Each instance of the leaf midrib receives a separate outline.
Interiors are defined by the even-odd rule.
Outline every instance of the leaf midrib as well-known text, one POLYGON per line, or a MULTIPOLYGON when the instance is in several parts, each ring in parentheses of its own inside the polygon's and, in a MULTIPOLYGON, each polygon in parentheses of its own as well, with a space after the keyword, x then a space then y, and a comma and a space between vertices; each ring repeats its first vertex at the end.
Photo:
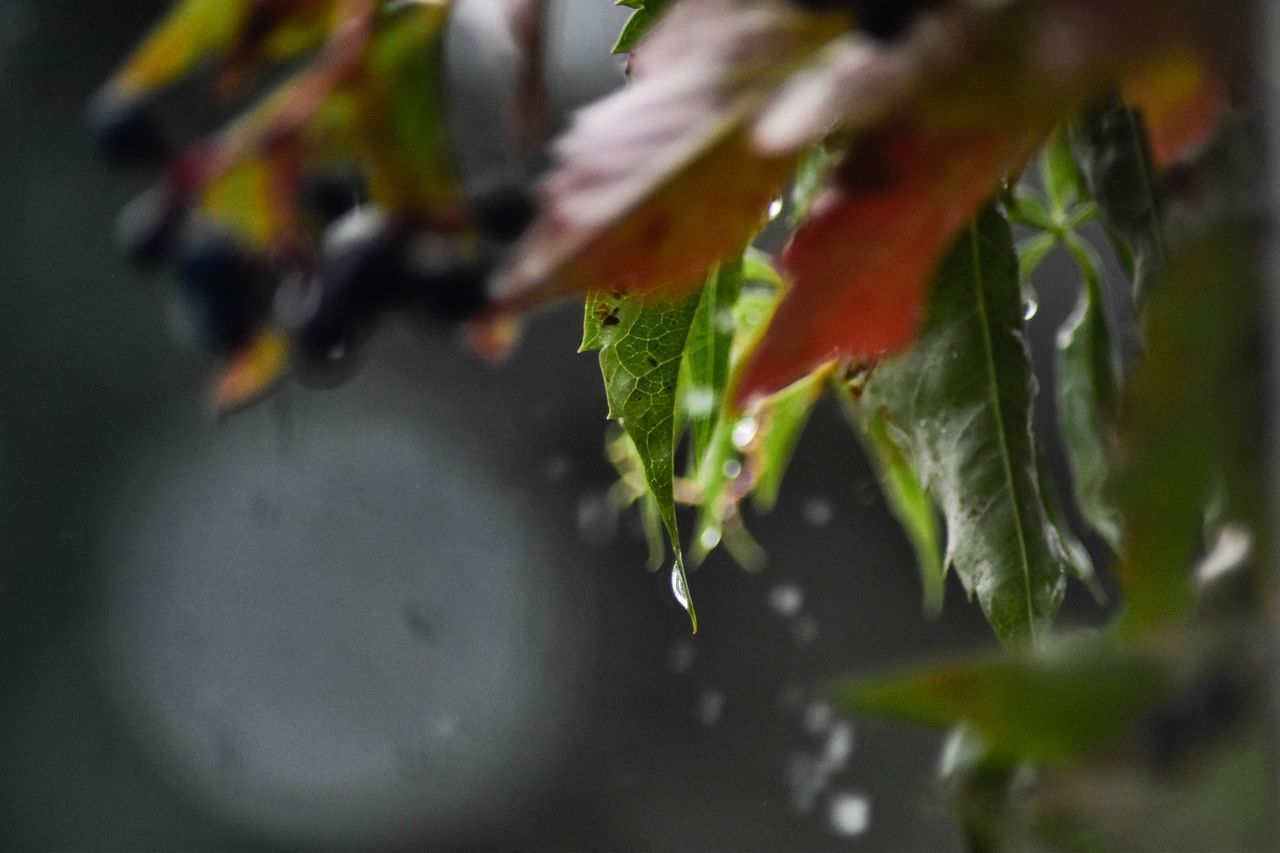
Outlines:
POLYGON ((1023 519, 1014 480, 1007 435, 1005 428, 1003 407, 1000 398, 994 350, 994 342, 987 313, 986 299, 983 287, 983 274, 978 225, 976 221, 969 226, 974 286, 986 360, 991 404, 996 416, 996 432, 999 445, 1001 462, 1014 515, 1021 562, 1021 568, 1027 612, 1029 634, 1033 643, 1035 639, 1035 623, 1031 589, 1029 556, 1025 538, 1023 519))

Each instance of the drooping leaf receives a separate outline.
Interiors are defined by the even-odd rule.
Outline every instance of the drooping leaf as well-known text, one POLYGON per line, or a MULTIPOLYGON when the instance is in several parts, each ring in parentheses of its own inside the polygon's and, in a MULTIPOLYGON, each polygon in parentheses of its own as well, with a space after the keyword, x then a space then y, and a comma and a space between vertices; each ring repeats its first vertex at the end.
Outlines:
MULTIPOLYGON (((923 589, 924 613, 933 618, 941 612, 944 601, 946 565, 943 560, 942 539, 936 509, 914 469, 911 461, 893 433, 887 409, 874 410, 867 406, 847 405, 856 429, 875 468, 886 503, 901 525, 914 551, 923 589)), ((852 400, 846 392, 844 400, 852 400)))
POLYGON ((1064 448, 1071 472, 1077 505, 1084 519, 1117 552, 1121 549, 1123 521, 1108 491, 1108 480, 1115 455, 1120 379, 1117 351, 1112 341, 1101 279, 1101 261, 1086 243, 1071 234, 1065 242, 1083 276, 1084 286, 1074 311, 1058 332, 1056 360, 1057 407, 1064 448))
POLYGON ((999 638, 1014 645, 1041 639, 1062 598, 1065 575, 1072 572, 1071 556, 1046 513, 1039 486, 1036 449, 1031 430, 1031 408, 1035 385, 1023 331, 1022 295, 1009 225, 995 209, 988 209, 967 228, 944 262, 935 281, 921 338, 910 351, 881 363, 866 382, 856 403, 860 420, 880 419, 947 520, 946 562, 954 568, 968 592, 976 597, 999 638))
POLYGON ((685 571, 673 493, 677 391, 681 362, 690 327, 701 296, 699 292, 675 302, 663 299, 634 297, 603 289, 589 294, 581 351, 598 350, 611 419, 618 420, 633 441, 660 516, 670 538, 675 560, 672 583, 689 614, 695 633, 698 622, 685 575, 685 571))
POLYGON ((682 402, 691 436, 692 459, 700 460, 704 457, 720 415, 729 379, 730 357, 736 325, 733 308, 741 291, 743 280, 743 265, 741 261, 732 261, 715 269, 708 277, 691 324, 682 364, 682 402))
POLYGON ((837 687, 836 701, 848 710, 887 715, 931 726, 946 727, 963 724, 979 737, 992 756, 1010 764, 1028 760, 1053 764, 1109 748, 1132 733, 1133 727, 1169 693, 1176 678, 1167 660, 1154 652, 1091 640, 1044 652, 992 655, 969 661, 938 665, 903 674, 848 682, 837 687))
POLYGON ((1073 144, 1090 193, 1096 202, 1134 285, 1135 300, 1139 308, 1143 306, 1157 276, 1167 266, 1168 252, 1164 235, 1162 195, 1142 118, 1119 102, 1112 99, 1093 107, 1072 127, 1073 144))

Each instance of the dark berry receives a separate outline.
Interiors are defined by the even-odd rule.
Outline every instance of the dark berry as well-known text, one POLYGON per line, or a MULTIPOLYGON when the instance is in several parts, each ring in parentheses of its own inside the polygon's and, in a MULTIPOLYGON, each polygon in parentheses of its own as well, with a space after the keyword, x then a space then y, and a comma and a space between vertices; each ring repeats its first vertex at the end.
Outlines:
POLYGON ((88 120, 91 132, 98 146, 108 161, 115 165, 122 166, 156 165, 167 159, 171 152, 160 124, 144 105, 135 105, 123 108, 115 107, 104 107, 95 105, 90 107, 88 120))
POLYGON ((267 315, 271 289, 263 268, 248 251, 228 240, 212 239, 203 242, 188 251, 180 263, 180 278, 184 297, 201 333, 212 348, 222 351, 233 351, 248 342, 267 315))
POLYGON ((501 243, 512 242, 520 237, 534 219, 536 209, 529 193, 524 187, 513 184, 506 184, 481 195, 474 201, 473 212, 478 230, 486 237, 501 243))

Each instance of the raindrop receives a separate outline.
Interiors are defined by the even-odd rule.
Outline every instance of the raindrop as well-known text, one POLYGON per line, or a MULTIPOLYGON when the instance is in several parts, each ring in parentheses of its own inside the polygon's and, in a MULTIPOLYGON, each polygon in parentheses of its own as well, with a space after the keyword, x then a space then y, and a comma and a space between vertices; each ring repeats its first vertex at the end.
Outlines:
POLYGON ((831 828, 838 835, 845 837, 857 836, 866 832, 870 824, 870 801, 865 795, 847 792, 840 792, 832 796, 829 804, 828 817, 831 828))
POLYGON ((715 726, 720 720, 723 712, 725 701, 724 692, 710 688, 703 691, 699 699, 698 714, 700 722, 705 726, 710 727, 715 726))
POLYGON ((742 473, 742 466, 737 460, 729 459, 724 462, 722 468, 722 472, 725 477, 731 479, 737 478, 742 473))
POLYGON ((685 582, 677 564, 673 566, 670 577, 673 594, 677 601, 685 610, 689 610, 690 606, 690 600, 685 582))
POLYGON ((807 734, 814 735, 826 733, 834 718, 834 712, 830 705, 823 701, 815 700, 809 704, 805 710, 802 725, 803 729, 807 734))
POLYGON ((1038 303, 1036 299, 1028 297, 1024 303, 1024 320, 1029 321, 1035 317, 1038 311, 1038 303))
POLYGON ((803 604, 804 594, 802 589, 794 583, 785 583, 773 587, 770 591, 768 597, 768 605, 778 615, 784 617, 791 617, 798 614, 803 604))
POLYGON ((768 217, 769 221, 775 220, 781 213, 784 206, 783 198, 779 197, 773 200, 770 205, 768 211, 768 217))
POLYGON ((672 645, 669 657, 669 669, 676 674, 684 674, 690 671, 693 665, 697 647, 690 640, 682 640, 672 645))
POLYGON ((740 450, 744 449, 750 445, 757 435, 758 429, 758 424, 755 418, 751 417, 744 417, 738 421, 733 430, 732 435, 733 445, 740 450))
POLYGON ((699 543, 703 550, 710 551, 716 547, 720 542, 722 538, 722 531, 717 527, 707 527, 701 533, 699 539, 699 543))
POLYGON ((814 498, 807 501, 804 506, 802 512, 804 520, 807 524, 813 527, 824 527, 833 519, 834 511, 830 501, 823 498, 814 498))
POLYGON ((689 389, 684 397, 685 409, 690 417, 700 419, 708 417, 713 412, 715 404, 715 393, 710 387, 697 386, 689 389))
POLYGON ((604 492, 588 492, 579 500, 577 508, 577 520, 580 536, 587 545, 597 548, 607 547, 613 540, 617 531, 618 516, 604 492))

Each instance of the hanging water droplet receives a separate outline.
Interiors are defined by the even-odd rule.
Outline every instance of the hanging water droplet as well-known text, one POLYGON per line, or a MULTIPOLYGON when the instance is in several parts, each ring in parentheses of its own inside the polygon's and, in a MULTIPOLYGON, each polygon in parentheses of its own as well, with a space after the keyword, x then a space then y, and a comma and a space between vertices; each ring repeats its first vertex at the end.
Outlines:
POLYGON ((699 538, 699 544, 705 551, 709 551, 715 548, 720 542, 722 538, 722 531, 717 527, 709 527, 703 530, 699 538))
POLYGON ((733 430, 732 435, 733 445, 740 450, 742 450, 749 446, 756 437, 758 430, 758 423, 754 417, 744 417, 738 421, 733 430))
POLYGON ((782 212, 784 205, 783 197, 779 196, 772 201, 768 210, 768 220, 771 221, 775 220, 782 212))
POLYGON ((833 795, 829 803, 828 817, 831 828, 838 835, 845 837, 857 836, 866 832, 870 825, 870 801, 865 795, 848 792, 841 792, 833 795))
POLYGON ((1037 300, 1029 296, 1024 303, 1024 320, 1029 321, 1035 317, 1038 311, 1038 304, 1037 300))
POLYGON ((677 563, 671 570, 671 585, 674 596, 679 604, 687 611, 690 607, 690 600, 687 588, 682 574, 677 563))

